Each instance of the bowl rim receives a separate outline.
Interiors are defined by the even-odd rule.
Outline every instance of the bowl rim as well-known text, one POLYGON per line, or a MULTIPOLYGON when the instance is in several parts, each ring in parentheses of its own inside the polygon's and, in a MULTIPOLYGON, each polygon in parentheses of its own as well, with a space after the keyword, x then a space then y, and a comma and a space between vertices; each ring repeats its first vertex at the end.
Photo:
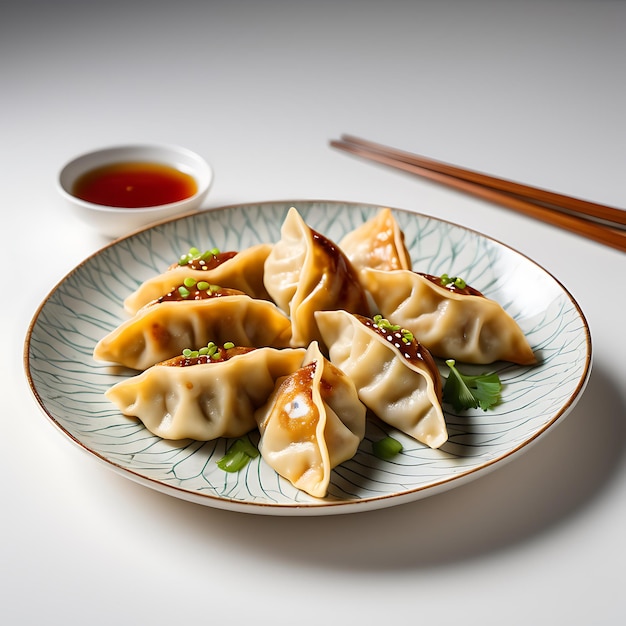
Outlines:
MULTIPOLYGON (((202 198, 207 194, 212 184, 214 176, 213 168, 199 153, 180 145, 168 143, 133 143, 129 144, 116 144, 83 152, 66 161, 59 171, 56 178, 56 187, 61 196, 71 203, 96 212, 125 214, 134 213, 149 214, 172 210, 202 198), (71 186, 78 176, 94 168, 125 160, 124 153, 143 152, 147 155, 140 160, 170 165, 175 159, 166 157, 177 155, 187 159, 188 171, 196 180, 198 190, 192 195, 175 202, 143 207, 116 207, 90 202, 77 197, 71 191, 71 186), (154 157, 150 157, 150 153, 154 153, 154 157)), ((127 160, 134 160, 130 156, 127 160)))

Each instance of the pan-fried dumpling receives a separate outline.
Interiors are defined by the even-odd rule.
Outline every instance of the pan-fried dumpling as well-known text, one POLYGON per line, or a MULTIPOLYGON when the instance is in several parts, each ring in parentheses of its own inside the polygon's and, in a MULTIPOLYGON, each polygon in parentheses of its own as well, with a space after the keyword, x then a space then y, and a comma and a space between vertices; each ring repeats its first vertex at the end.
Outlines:
POLYGON ((448 435, 441 404, 442 388, 438 369, 430 353, 414 339, 410 333, 378 316, 372 319, 342 311, 317 312, 316 319, 325 342, 329 347, 330 360, 354 381, 360 400, 383 421, 432 448, 437 448, 447 441, 448 435))
POLYGON ((276 389, 266 404, 257 411, 256 417, 261 435, 259 449, 262 457, 279 475, 288 480, 296 487, 315 497, 324 497, 327 493, 332 469, 354 456, 365 433, 366 408, 359 400, 354 384, 343 372, 333 365, 321 354, 317 342, 311 342, 301 368, 278 382, 276 389))
POLYGON ((124 300, 124 308, 132 315, 145 305, 167 293, 189 277, 197 281, 204 281, 241 291, 254 298, 270 300, 263 283, 263 265, 272 248, 272 244, 259 244, 238 252, 220 252, 216 250, 202 252, 192 248, 189 253, 181 256, 179 262, 172 265, 166 271, 143 282, 138 288, 124 300))
POLYGON ((362 282, 371 295, 380 313, 392 322, 410 330, 420 342, 436 356, 476 364, 487 364, 500 360, 526 365, 535 364, 536 358, 521 328, 500 304, 486 297, 457 278, 438 277, 406 270, 388 272, 366 269, 361 274, 362 282))
POLYGON ((190 346, 205 345, 210 341, 217 343, 231 341, 237 345, 252 347, 272 346, 278 348, 290 346, 291 326, 289 318, 270 301, 253 299, 246 295, 228 295, 199 300, 167 301, 143 307, 131 318, 125 321, 96 344, 93 355, 96 360, 107 361, 135 369, 145 369, 161 361, 174 357, 190 346))
POLYGON ((306 349, 244 348, 230 345, 218 346, 211 342, 204 350, 189 352, 153 366, 140 374, 117 383, 105 392, 105 396, 118 407, 124 415, 138 417, 152 433, 162 438, 175 440, 188 438, 205 441, 221 437, 238 437, 256 428, 254 413, 267 399, 274 389, 277 379, 299 369, 306 349))
POLYGON ((411 269, 412 265, 410 256, 405 244, 404 235, 397 222, 390 208, 383 208, 372 218, 346 235, 338 244, 357 271, 366 267, 383 270, 411 269))
POLYGON ((278 307, 290 316, 292 323, 292 346, 307 346, 311 341, 320 339, 314 316, 315 310, 329 310, 344 308, 365 314, 369 314, 369 305, 355 269, 337 245, 308 226, 296 209, 291 207, 281 227, 281 238, 273 247, 265 263, 264 283, 268 292, 278 307))

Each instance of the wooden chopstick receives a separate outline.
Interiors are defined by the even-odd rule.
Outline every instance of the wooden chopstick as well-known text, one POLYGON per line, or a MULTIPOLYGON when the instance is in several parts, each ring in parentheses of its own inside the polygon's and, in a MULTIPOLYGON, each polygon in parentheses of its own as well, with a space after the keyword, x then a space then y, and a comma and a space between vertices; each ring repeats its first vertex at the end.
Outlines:
POLYGON ((392 156, 402 161, 460 178, 472 182, 526 198, 535 200, 543 204, 583 214, 587 216, 626 225, 626 211, 537 188, 462 168, 414 154, 395 149, 350 135, 342 135, 342 141, 385 154, 392 156))
POLYGON ((353 154, 409 173, 418 175, 503 206, 620 250, 626 252, 626 230, 598 222, 602 220, 616 225, 626 225, 626 211, 535 188, 465 169, 348 135, 342 135, 341 140, 332 140, 329 145, 353 154))

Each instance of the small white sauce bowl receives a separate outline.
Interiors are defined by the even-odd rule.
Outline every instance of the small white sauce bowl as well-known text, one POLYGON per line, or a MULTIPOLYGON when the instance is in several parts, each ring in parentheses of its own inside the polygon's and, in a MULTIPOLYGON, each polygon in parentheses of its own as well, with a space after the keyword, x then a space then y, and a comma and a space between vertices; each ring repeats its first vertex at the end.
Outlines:
POLYGON ((173 145, 151 144, 139 144, 106 148, 83 154, 71 160, 61 169, 57 181, 58 191, 75 216, 108 237, 116 238, 160 221, 173 217, 198 210, 207 195, 213 180, 213 171, 209 164, 197 154, 185 148, 173 145), (73 195, 73 188, 78 178, 96 168, 113 164, 127 162, 146 162, 162 164, 178 169, 194 178, 197 184, 196 193, 180 201, 148 207, 134 208, 124 208, 101 205, 83 200, 73 195))

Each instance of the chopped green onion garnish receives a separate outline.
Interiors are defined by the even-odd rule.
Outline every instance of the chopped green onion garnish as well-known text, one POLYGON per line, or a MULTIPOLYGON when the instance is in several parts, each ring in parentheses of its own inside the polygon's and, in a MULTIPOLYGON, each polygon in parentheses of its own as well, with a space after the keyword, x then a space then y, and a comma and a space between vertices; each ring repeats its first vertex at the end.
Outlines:
POLYGON ((256 458, 259 453, 256 447, 250 441, 247 437, 236 440, 221 459, 217 461, 218 468, 228 472, 237 472, 244 468, 252 458, 256 458))
POLYGON ((178 289, 178 292, 182 299, 183 298, 184 299, 189 297, 190 293, 190 292, 186 287, 182 286, 181 285, 178 289))
POLYGON ((374 455, 383 460, 389 460, 393 458, 403 450, 402 444, 397 440, 388 436, 380 440, 373 442, 372 447, 374 455))
POLYGON ((373 319, 376 325, 382 330, 392 331, 396 331, 400 330, 400 326, 391 324, 388 320, 382 317, 383 316, 379 314, 375 315, 373 319))
POLYGON ((197 288, 201 291, 205 291, 209 290, 210 286, 210 285, 208 282, 204 281, 199 281, 197 284, 197 288))
MULTIPOLYGON (((182 355, 187 358, 195 358, 199 356, 207 356, 215 360, 219 360, 222 356, 219 348, 213 341, 209 341, 207 345, 195 350, 188 348, 183 349, 182 355)), ((224 350, 235 348, 235 343, 231 341, 227 341, 223 345, 224 350)))
POLYGON ((401 328, 401 326, 393 324, 379 314, 378 314, 373 317, 374 324, 381 330, 391 332, 400 332, 402 340, 405 344, 410 344, 414 340, 414 336, 409 330, 401 328))
POLYGON ((259 454, 258 449, 251 442, 248 437, 242 437, 235 441, 233 445, 238 450, 242 450, 252 458, 256 458, 259 454))
POLYGON ((184 286, 188 288, 192 288, 197 285, 196 284, 196 280, 194 278, 190 277, 186 277, 183 282, 184 286))
POLYGON ((249 463, 250 457, 245 452, 238 450, 240 451, 230 451, 217 462, 218 467, 224 471, 232 473, 236 473, 242 469, 249 463))
POLYGON ((440 276, 440 281, 443 286, 448 286, 446 285, 452 284, 458 288, 463 289, 467 287, 467 283, 463 278, 456 276, 451 277, 445 273, 440 276))
POLYGON ((178 264, 182 266, 186 265, 195 260, 200 260, 204 261, 212 257, 216 256, 221 253, 218 248, 213 248, 204 252, 200 252, 199 248, 191 247, 188 253, 180 256, 179 259, 178 264))

